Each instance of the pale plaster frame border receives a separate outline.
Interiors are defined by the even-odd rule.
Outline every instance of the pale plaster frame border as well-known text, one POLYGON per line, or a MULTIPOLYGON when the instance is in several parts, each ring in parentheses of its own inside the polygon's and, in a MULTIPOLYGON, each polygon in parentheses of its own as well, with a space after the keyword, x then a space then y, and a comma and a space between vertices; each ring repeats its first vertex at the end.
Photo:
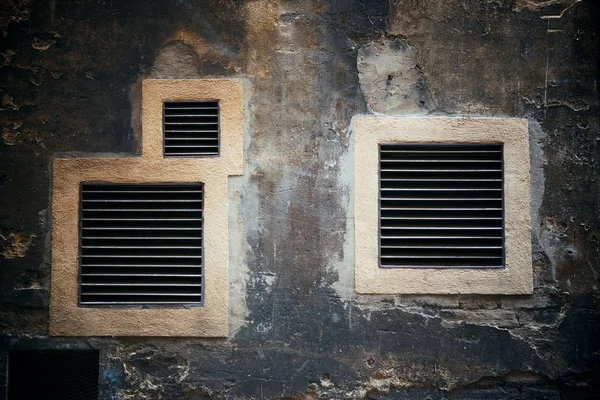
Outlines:
POLYGON ((147 336, 228 337, 228 250, 228 176, 243 175, 243 145, 242 124, 243 110, 241 81, 234 79, 212 80, 145 80, 142 84, 142 157, 70 158, 56 158, 53 165, 52 220, 52 259, 50 313, 50 336, 147 336), (177 308, 82 308, 77 305, 79 197, 80 183, 94 181, 123 183, 204 182, 204 254, 205 274, 204 303, 203 307, 177 308), (201 158, 163 158, 162 108, 165 100, 206 100, 218 100, 220 107, 220 156, 201 158))
POLYGON ((353 121, 354 143, 354 207, 355 229, 355 289, 359 294, 531 294, 533 289, 531 239, 530 174, 528 124, 526 119, 502 118, 390 117, 368 116, 356 116, 353 121), (504 143, 505 249, 505 268, 489 269, 378 268, 378 210, 379 144, 394 142, 418 143, 437 142, 491 142, 504 143))

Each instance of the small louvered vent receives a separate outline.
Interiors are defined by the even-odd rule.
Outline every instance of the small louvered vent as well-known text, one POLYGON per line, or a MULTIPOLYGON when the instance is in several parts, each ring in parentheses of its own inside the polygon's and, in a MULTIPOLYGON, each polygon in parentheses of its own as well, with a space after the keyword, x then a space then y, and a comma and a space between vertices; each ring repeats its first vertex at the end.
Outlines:
POLYGON ((483 268, 502 267, 504 255, 503 214, 503 148, 501 144, 380 144, 380 265, 384 267, 483 268))
POLYGON ((219 154, 219 101, 186 101, 182 102, 164 102, 164 155, 171 157, 186 157, 211 156, 219 154))
POLYGON ((85 306, 120 305, 149 305, 202 304, 203 269, 202 264, 203 248, 202 232, 203 220, 203 184, 125 184, 83 183, 81 187, 80 256, 80 304, 85 306))
POLYGON ((8 400, 30 400, 34 399, 53 400, 97 400, 99 393, 98 387, 99 371, 99 352, 95 350, 10 350, 8 359, 8 400))

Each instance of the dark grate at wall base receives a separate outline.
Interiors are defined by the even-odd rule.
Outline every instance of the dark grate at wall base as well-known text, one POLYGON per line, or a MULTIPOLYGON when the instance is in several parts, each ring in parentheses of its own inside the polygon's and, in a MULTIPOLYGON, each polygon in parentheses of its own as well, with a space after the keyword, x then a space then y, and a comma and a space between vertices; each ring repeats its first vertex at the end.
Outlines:
POLYGON ((98 400, 99 358, 99 352, 95 350, 13 350, 9 352, 8 371, 8 400, 98 400))
POLYGON ((129 184, 83 183, 81 187, 80 246, 80 306, 130 306, 201 305, 203 298, 203 184, 129 184))
POLYGON ((187 101, 183 102, 164 102, 164 155, 171 157, 213 156, 219 154, 219 103, 215 101, 187 101))
POLYGON ((485 268, 503 267, 504 262, 503 205, 503 146, 499 144, 380 144, 380 267, 485 268))

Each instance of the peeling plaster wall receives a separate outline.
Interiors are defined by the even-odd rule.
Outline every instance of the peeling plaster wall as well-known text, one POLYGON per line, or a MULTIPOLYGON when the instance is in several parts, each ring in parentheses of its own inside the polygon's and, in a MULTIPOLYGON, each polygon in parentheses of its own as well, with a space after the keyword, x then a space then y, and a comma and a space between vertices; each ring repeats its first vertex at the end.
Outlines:
POLYGON ((409 45, 406 39, 390 39, 383 37, 364 45, 358 50, 357 61, 361 91, 370 110, 376 114, 400 115, 405 114, 423 114, 431 111, 436 108, 427 85, 425 77, 418 64, 415 48, 409 45))
POLYGON ((600 271, 599 166, 599 3, 591 0, 523 1, 492 0, 246 1, 36 1, 7 0, 0 4, 0 249, 0 375, 6 374, 5 355, 10 348, 95 348, 101 351, 101 392, 104 399, 347 398, 400 399, 578 399, 599 397, 600 333, 599 277, 600 271), (224 340, 129 338, 48 338, 50 160, 58 153, 140 153, 140 81, 145 78, 194 78, 198 77, 238 77, 244 81, 244 115, 245 176, 230 179, 230 339, 224 340), (353 291, 352 116, 365 113, 529 117, 532 187, 534 295, 530 296, 357 296, 353 291))

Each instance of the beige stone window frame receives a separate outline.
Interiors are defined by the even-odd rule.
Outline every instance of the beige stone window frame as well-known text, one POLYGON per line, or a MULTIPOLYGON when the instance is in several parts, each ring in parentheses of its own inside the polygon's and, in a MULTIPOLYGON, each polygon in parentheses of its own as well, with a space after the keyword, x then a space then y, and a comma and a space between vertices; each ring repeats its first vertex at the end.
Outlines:
POLYGON ((531 236, 530 179, 528 124, 526 119, 506 118, 469 118, 356 116, 353 122, 354 144, 354 198, 355 286, 357 293, 368 294, 529 294, 533 291, 531 236), (387 143, 462 143, 502 143, 504 150, 504 211, 505 267, 496 269, 385 268, 379 268, 379 144, 387 143))
POLYGON ((243 174, 243 148, 242 125, 243 110, 241 81, 236 79, 217 79, 213 80, 145 80, 142 84, 142 157, 108 157, 56 158, 53 164, 52 203, 52 248, 50 322, 50 334, 54 336, 174 336, 197 337, 227 337, 228 331, 228 177, 243 174), (204 184, 204 306, 185 308, 106 308, 78 307, 79 239, 79 190, 81 182, 130 183, 184 183, 195 182, 204 184), (171 158, 163 156, 163 101, 206 100, 219 100, 220 114, 220 155, 211 157, 171 158))

